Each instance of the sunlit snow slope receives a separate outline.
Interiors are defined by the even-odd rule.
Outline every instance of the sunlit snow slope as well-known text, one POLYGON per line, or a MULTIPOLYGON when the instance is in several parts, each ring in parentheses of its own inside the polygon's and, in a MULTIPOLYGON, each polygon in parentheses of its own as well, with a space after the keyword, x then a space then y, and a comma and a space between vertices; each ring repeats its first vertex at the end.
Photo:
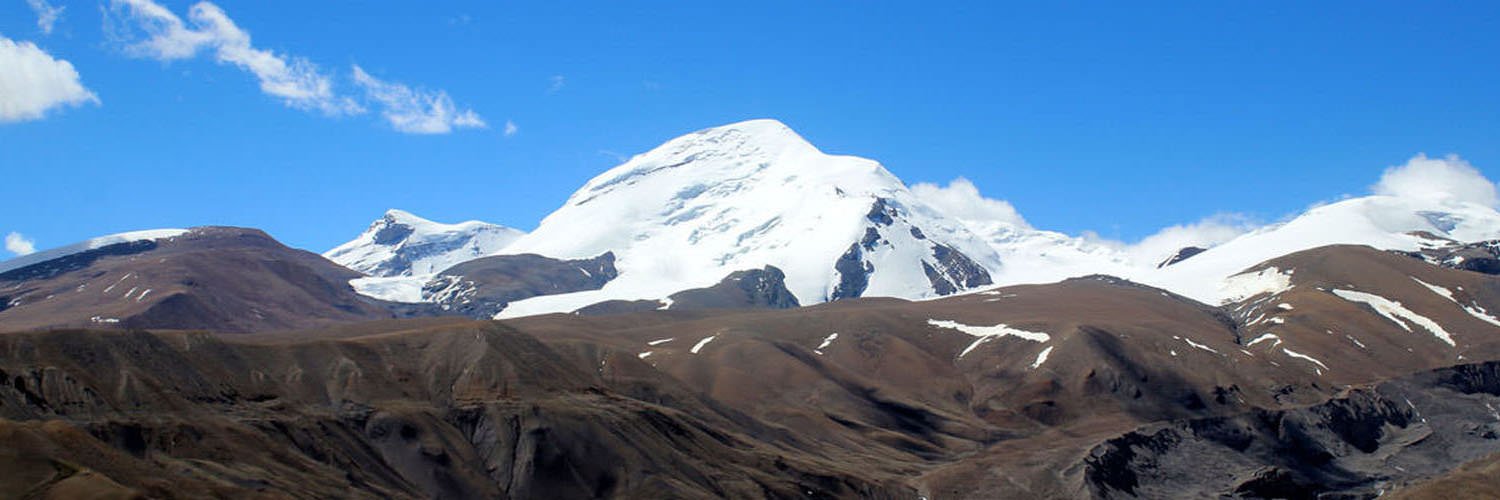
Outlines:
POLYGON ((772 120, 753 120, 699 131, 670 141, 592 179, 530 233, 505 249, 503 254, 531 253, 572 260, 614 251, 620 275, 601 290, 535 298, 512 304, 502 316, 568 311, 609 299, 660 299, 678 291, 712 285, 731 272, 773 265, 785 272, 787 286, 803 305, 856 296, 930 297, 990 284, 988 270, 998 268, 999 259, 991 248, 961 225, 916 198, 899 179, 871 159, 825 155, 782 123, 772 120))
POLYGON ((1387 196, 1367 196, 1316 207, 1289 221, 1259 229, 1160 270, 1140 269, 1128 278, 1169 289, 1203 302, 1216 305, 1231 297, 1225 286, 1225 279, 1259 263, 1298 251, 1334 244, 1367 245, 1378 249, 1411 251, 1458 241, 1469 242, 1500 238, 1500 212, 1483 205, 1451 200, 1416 199, 1387 196))

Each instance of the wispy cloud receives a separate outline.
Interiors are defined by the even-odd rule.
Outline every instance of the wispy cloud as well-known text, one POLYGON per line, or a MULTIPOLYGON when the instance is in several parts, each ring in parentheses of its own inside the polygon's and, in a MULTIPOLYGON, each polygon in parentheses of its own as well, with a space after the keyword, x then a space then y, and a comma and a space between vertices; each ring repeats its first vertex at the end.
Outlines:
POLYGON ((415 89, 402 84, 380 80, 355 65, 352 70, 354 80, 364 91, 367 97, 380 105, 382 114, 394 129, 402 132, 421 134, 447 134, 456 128, 482 128, 487 126, 477 113, 469 109, 459 110, 446 92, 415 89))
POLYGON ((507 120, 504 126, 503 132, 504 136, 509 137, 513 136, 519 131, 519 127, 511 120, 507 120))
POLYGON ((27 3, 37 16, 37 27, 45 34, 51 34, 57 21, 60 20, 65 7, 51 5, 45 0, 26 0, 27 3))
POLYGON ((166 62, 193 58, 208 52, 220 63, 237 67, 256 77, 263 93, 277 98, 291 108, 317 112, 331 117, 362 114, 374 108, 396 131, 419 134, 441 134, 464 128, 482 128, 487 125, 473 110, 458 108, 445 91, 420 89, 374 77, 357 65, 351 65, 352 83, 358 90, 348 90, 349 81, 340 85, 335 73, 328 73, 306 58, 271 51, 253 46, 250 34, 239 26, 218 6, 210 2, 199 2, 190 7, 185 20, 153 0, 110 0, 113 14, 107 27, 127 54, 166 62))
POLYGON ((295 109, 316 111, 331 116, 358 114, 365 110, 353 100, 336 93, 331 79, 314 64, 306 59, 257 48, 253 45, 250 34, 241 28, 219 7, 209 2, 199 2, 188 10, 188 23, 166 8, 150 0, 112 0, 116 11, 123 13, 144 35, 144 39, 127 42, 126 51, 132 55, 166 61, 193 58, 201 51, 211 52, 219 63, 233 65, 255 76, 262 92, 280 99, 284 104, 295 109))
POLYGON ((17 256, 24 256, 35 252, 35 246, 34 241, 17 232, 9 232, 4 240, 6 250, 17 256))
POLYGON ((89 103, 99 104, 99 98, 81 83, 80 75, 68 61, 55 58, 31 42, 17 42, 0 35, 0 73, 0 124, 40 119, 50 110, 67 106, 78 106, 89 103))
POLYGON ((550 94, 560 91, 566 84, 566 78, 562 75, 554 75, 549 80, 549 85, 546 91, 550 94))

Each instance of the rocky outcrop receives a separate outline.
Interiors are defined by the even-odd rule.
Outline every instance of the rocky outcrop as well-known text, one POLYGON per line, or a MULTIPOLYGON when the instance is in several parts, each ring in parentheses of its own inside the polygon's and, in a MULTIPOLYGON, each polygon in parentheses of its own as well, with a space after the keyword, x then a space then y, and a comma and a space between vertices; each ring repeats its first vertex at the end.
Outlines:
POLYGON ((1293 409, 1258 409, 1242 415, 1191 420, 1150 426, 1107 441, 1091 451, 1085 462, 1085 475, 1091 494, 1103 498, 1164 497, 1341 498, 1370 498, 1403 485, 1446 474, 1465 463, 1500 452, 1500 427, 1491 408, 1500 401, 1500 363, 1492 362, 1441 369, 1391 381, 1369 389, 1355 389, 1325 403, 1293 409))
POLYGON ((1449 245, 1412 252, 1401 252, 1407 255, 1425 260, 1431 263, 1452 269, 1457 269, 1493 275, 1500 275, 1500 239, 1471 243, 1453 243, 1449 245))
POLYGON ((946 245, 934 244, 932 254, 934 261, 930 263, 924 260, 922 263, 923 269, 935 293, 939 295, 947 295, 964 290, 992 284, 991 276, 984 268, 962 253, 946 245))
POLYGON ((614 265, 614 254, 608 252, 592 259, 562 260, 530 254, 491 256, 469 261, 449 268, 423 286, 423 298, 438 305, 443 309, 478 319, 492 318, 512 302, 539 296, 599 289, 619 275, 614 265))
POLYGON ((1164 268, 1170 266, 1187 259, 1195 256, 1207 250, 1206 248, 1192 246, 1188 246, 1179 250, 1171 256, 1159 263, 1156 268, 1164 268))

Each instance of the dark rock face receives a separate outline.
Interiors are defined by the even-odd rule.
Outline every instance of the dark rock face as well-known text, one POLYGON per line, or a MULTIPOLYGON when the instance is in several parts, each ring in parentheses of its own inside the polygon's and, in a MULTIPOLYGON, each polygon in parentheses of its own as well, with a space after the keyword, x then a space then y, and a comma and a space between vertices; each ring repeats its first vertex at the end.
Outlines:
POLYGON ((933 255, 936 264, 922 263, 924 271, 934 291, 940 295, 947 295, 966 289, 992 284, 992 278, 986 270, 961 252, 945 245, 935 244, 933 248, 933 255))
POLYGON ((800 301, 785 287, 785 275, 781 270, 773 266, 767 266, 763 269, 739 271, 730 274, 718 284, 712 287, 681 292, 672 295, 671 309, 726 309, 759 308, 784 309, 798 307, 800 301))
POLYGON ((1403 254, 1422 259, 1434 264, 1453 269, 1463 270, 1493 275, 1500 275, 1500 240, 1487 241, 1465 244, 1457 244, 1414 252, 1402 252, 1403 254))
POLYGON ((891 226, 894 222, 894 218, 900 214, 894 209, 885 198, 877 198, 866 216, 867 220, 881 226, 891 226))
POLYGON ((396 223, 393 217, 387 216, 384 220, 386 225, 375 233, 373 243, 381 245, 389 245, 397 243, 409 236, 414 232, 414 228, 408 225, 396 223))
POLYGON ((509 303, 532 297, 599 289, 618 275, 612 251, 591 259, 561 260, 530 254, 492 256, 461 263, 441 273, 423 287, 423 296, 447 310, 479 319, 488 319, 503 310, 509 303))
POLYGON ((1181 249, 1173 255, 1157 265, 1157 268, 1163 268, 1177 263, 1197 255, 1208 249, 1194 246, 1189 246, 1181 249))
POLYGON ((861 296, 868 285, 869 276, 874 272, 874 266, 863 258, 863 246, 858 242, 851 245, 849 249, 835 262, 834 267, 839 274, 840 280, 828 300, 837 300, 855 298, 861 296))
POLYGON ((1085 476, 1091 493, 1100 498, 1173 497, 1335 498, 1369 498, 1404 483, 1446 473, 1460 465, 1500 451, 1500 428, 1490 408, 1500 399, 1500 363, 1492 362, 1441 369, 1385 383, 1371 389, 1356 389, 1339 398, 1309 407, 1281 410, 1259 409, 1240 415, 1189 420, 1150 427, 1109 440, 1094 449, 1085 463, 1085 476), (1213 467, 1214 474, 1204 474, 1206 465, 1213 467))

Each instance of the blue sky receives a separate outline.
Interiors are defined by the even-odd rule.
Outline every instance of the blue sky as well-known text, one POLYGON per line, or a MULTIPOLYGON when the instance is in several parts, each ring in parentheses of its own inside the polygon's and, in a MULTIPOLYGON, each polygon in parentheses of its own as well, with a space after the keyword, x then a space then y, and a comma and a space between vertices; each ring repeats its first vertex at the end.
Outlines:
MULTIPOLYGON (((1418 154, 1458 154, 1488 175, 1500 161, 1500 4, 1421 2, 1185 2, 1181 3, 821 2, 214 2, 257 49, 288 61, 302 60, 363 113, 332 113, 264 91, 253 72, 218 60, 212 46, 177 59, 142 49, 141 15, 120 1, 0 0, 0 37, 70 63, 86 92, 35 117, 0 119, 0 233, 20 232, 43 248, 124 230, 218 224, 260 227, 291 245, 322 251, 356 235, 386 208, 400 208, 440 221, 479 219, 529 229, 588 179, 629 156, 696 129, 753 118, 779 118, 826 151, 874 158, 910 184, 968 177, 986 196, 1010 201, 1034 227, 1131 240, 1220 212, 1271 220, 1344 194, 1364 194, 1384 169, 1418 154), (450 97, 454 114, 470 112, 483 123, 443 120, 446 133, 408 133, 382 116, 394 107, 353 76, 356 65, 394 94, 450 97), (63 9, 47 33, 29 2, 63 9)), ((188 2, 162 1, 158 5, 196 30, 188 2)), ((20 66, 0 56, 0 81, 20 66)))

